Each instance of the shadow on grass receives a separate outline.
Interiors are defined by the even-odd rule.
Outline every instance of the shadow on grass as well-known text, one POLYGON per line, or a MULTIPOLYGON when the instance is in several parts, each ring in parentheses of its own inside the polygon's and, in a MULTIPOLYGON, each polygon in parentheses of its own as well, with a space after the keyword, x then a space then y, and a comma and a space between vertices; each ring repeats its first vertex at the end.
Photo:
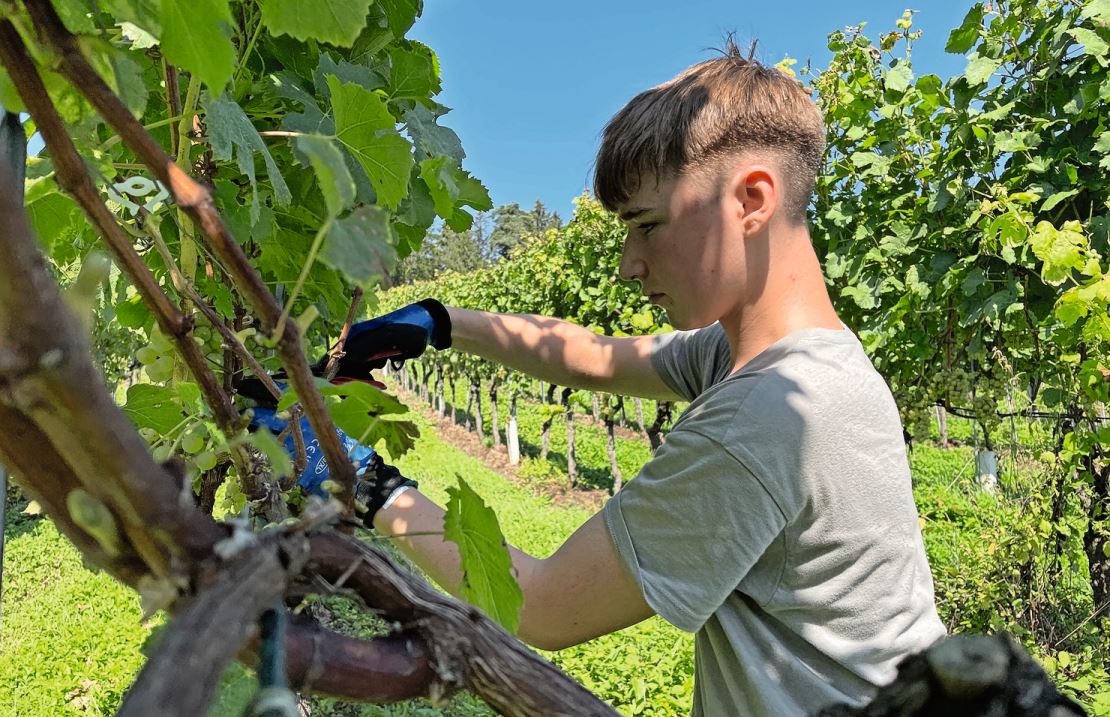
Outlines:
POLYGON ((4 508, 4 537, 5 543, 33 531, 38 524, 47 517, 43 515, 30 515, 22 512, 26 507, 28 502, 24 500, 17 501, 6 501, 4 508))

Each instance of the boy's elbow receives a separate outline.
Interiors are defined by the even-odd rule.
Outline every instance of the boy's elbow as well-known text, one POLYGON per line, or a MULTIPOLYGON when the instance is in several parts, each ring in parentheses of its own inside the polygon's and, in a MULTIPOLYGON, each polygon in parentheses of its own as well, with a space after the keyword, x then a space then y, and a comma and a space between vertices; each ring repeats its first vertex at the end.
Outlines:
POLYGON ((541 630, 527 629, 522 626, 518 633, 518 637, 524 642, 531 647, 541 650, 555 652, 579 644, 580 640, 569 639, 565 634, 561 635, 552 634, 541 630))

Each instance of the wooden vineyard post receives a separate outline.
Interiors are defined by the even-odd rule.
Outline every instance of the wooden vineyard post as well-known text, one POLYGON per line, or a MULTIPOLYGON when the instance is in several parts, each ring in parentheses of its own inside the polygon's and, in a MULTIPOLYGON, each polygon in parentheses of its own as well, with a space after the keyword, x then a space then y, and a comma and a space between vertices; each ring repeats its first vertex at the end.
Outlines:
POLYGON ((556 411, 554 404, 554 394, 557 387, 553 384, 548 384, 546 392, 545 413, 541 433, 541 449, 539 457, 541 461, 546 460, 550 446, 550 433, 556 411))
POLYGON ((648 437, 653 451, 657 450, 663 442, 663 427, 671 418, 671 414, 672 404, 667 401, 658 401, 657 406, 656 417, 654 422, 647 430, 648 437))
POLYGON ((516 417, 517 405, 517 394, 515 390, 510 394, 509 413, 506 438, 507 442, 509 461, 511 465, 517 465, 520 461, 520 451, 518 430, 518 426, 516 417))
POLYGON ((496 449, 500 448, 501 442, 499 423, 498 396, 498 379, 495 378, 491 380, 488 392, 490 400, 492 445, 496 449))
POLYGON ((561 402, 563 406, 566 423, 567 447, 566 455, 568 476, 572 489, 578 486, 578 471, 575 447, 575 435, 574 408, 571 399, 573 388, 568 387, 563 390, 561 402))
POLYGON ((435 388, 437 397, 437 413, 441 418, 446 416, 446 401, 444 393, 444 382, 442 365, 437 362, 436 369, 436 384, 435 388))
POLYGON ((613 479, 613 484, 610 494, 614 494, 620 490, 623 484, 622 475, 616 456, 615 429, 616 415, 623 410, 623 397, 607 397, 603 415, 607 434, 606 447, 613 479))
POLYGON ((471 389, 474 395, 475 407, 475 429, 480 439, 484 441, 485 436, 484 429, 484 419, 482 411, 482 394, 480 380, 476 374, 471 379, 471 389))

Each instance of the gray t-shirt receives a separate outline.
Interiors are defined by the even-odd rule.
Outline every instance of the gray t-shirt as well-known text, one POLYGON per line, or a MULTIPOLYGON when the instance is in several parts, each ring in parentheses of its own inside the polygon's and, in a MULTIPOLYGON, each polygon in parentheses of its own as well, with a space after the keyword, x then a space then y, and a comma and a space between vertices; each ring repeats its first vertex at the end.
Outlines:
POLYGON ((920 533, 899 416, 889 389, 850 330, 806 329, 784 337, 733 374, 725 332, 716 324, 701 330, 670 333, 659 337, 651 360, 665 383, 691 402, 651 461, 605 506, 604 515, 616 547, 638 581, 648 604, 665 620, 695 635, 695 691, 693 715, 718 717, 807 715, 832 702, 866 702, 877 686, 892 680, 898 660, 931 644, 946 632, 935 611, 933 584, 920 533))

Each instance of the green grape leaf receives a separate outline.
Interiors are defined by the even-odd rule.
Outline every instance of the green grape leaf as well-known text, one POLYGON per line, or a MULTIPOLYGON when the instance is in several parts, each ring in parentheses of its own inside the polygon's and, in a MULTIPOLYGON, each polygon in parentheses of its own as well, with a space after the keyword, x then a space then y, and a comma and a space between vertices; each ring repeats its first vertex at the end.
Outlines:
POLYGON ((293 471, 293 464, 289 455, 268 430, 260 430, 250 434, 248 441, 264 455, 269 461, 274 478, 280 480, 291 475, 293 471))
POLYGON ((98 30, 90 15, 92 11, 90 0, 52 0, 51 4, 53 5, 64 25, 69 31, 75 34, 93 34, 98 30))
POLYGON ((252 188, 251 223, 257 223, 260 215, 260 209, 254 163, 254 151, 262 153, 274 192, 274 198, 280 204, 288 204, 291 200, 291 193, 272 156, 255 128, 240 106, 223 95, 207 105, 206 121, 214 158, 228 162, 235 156, 239 170, 247 176, 252 188))
POLYGON ((1057 229, 1050 222, 1042 221, 1037 226, 1030 240, 1034 254, 1043 261, 1042 278, 1051 285, 1060 285, 1070 276, 1073 269, 1080 269, 1083 265, 1083 251, 1086 246, 1085 236, 1077 229, 1077 223, 1068 221, 1062 229, 1057 229))
POLYGON ((1084 54, 1095 57, 1099 64, 1105 66, 1108 52, 1110 52, 1110 44, 1105 40, 1095 31, 1087 28, 1075 28, 1068 31, 1076 41, 1083 45, 1084 49, 1084 54))
POLYGON ((425 229, 433 224, 435 217, 435 205, 427 185, 421 177, 415 176, 412 181, 410 194, 400 206, 396 216, 399 221, 417 228, 425 229))
POLYGON ((173 389, 178 397, 181 401, 183 407, 191 413, 196 414, 203 414, 206 406, 199 385, 190 381, 175 381, 173 385, 173 389))
POLYGON ((385 104, 376 94, 352 83, 345 83, 333 76, 328 76, 327 82, 332 94, 333 112, 337 137, 355 157, 367 174, 378 196, 379 203, 391 209, 396 207, 407 193, 411 168, 414 162, 411 144, 396 131, 396 123, 385 104))
POLYGON ((3 107, 6 111, 18 113, 25 112, 25 106, 9 76, 4 68, 0 66, 0 107, 3 107))
POLYGON ((301 86, 301 79, 291 72, 283 71, 270 76, 275 92, 278 96, 300 103, 305 110, 300 113, 286 113, 282 122, 282 129, 311 134, 316 133, 330 135, 334 135, 334 123, 318 106, 316 98, 308 91, 301 86))
POLYGON ((974 52, 970 57, 965 73, 965 77, 968 83, 974 87, 982 84, 986 82, 998 68, 1001 64, 1000 60, 988 57, 980 56, 974 52))
POLYGON ((408 132, 418 150, 429 157, 445 155, 460 162, 466 156, 458 135, 451 129, 437 124, 437 117, 426 107, 422 104, 416 103, 413 108, 405 111, 404 118, 408 132))
POLYGON ((480 609, 510 633, 515 633, 518 627, 520 611, 523 605, 523 593, 515 577, 509 550, 495 514, 461 476, 457 475, 458 487, 449 487, 447 491, 449 496, 444 517, 444 538, 453 542, 458 546, 462 579, 459 592, 461 598, 480 609))
POLYGON ((27 203, 26 208, 34 232, 43 243, 71 238, 73 233, 69 231, 78 220, 78 208, 74 201, 60 191, 52 179, 46 177, 28 181, 26 199, 27 203), (40 189, 41 194, 35 190, 40 189))
POLYGON ((115 304, 114 308, 116 318, 121 326, 128 328, 138 328, 143 326, 152 316, 150 311, 142 300, 141 296, 137 295, 127 300, 115 304))
POLYGON ((899 60, 887 72, 885 76, 885 81, 886 89, 896 92, 904 92, 910 85, 913 79, 913 74, 910 66, 907 62, 899 60))
POLYGON ((1077 288, 1073 288, 1062 295, 1054 307, 1054 313, 1057 319, 1066 327, 1072 326, 1088 314, 1090 307, 1089 303, 1081 299, 1077 288))
POLYGON ((1099 152, 1105 154, 1110 153, 1110 131, 1105 131, 1100 133, 1094 145, 1094 149, 1099 152))
POLYGON ((314 84, 318 95, 325 98, 331 96, 326 79, 328 75, 333 75, 341 81, 347 83, 353 83, 370 90, 383 89, 388 84, 381 74, 364 65, 352 63, 345 60, 334 61, 329 53, 325 52, 321 54, 319 63, 313 75, 314 84))
POLYGON ((439 92, 440 86, 438 63, 434 54, 427 46, 409 40, 403 45, 396 45, 390 48, 389 53, 391 64, 389 95, 391 99, 424 99, 439 92))
POLYGON ((981 2, 975 4, 969 11, 959 27, 950 32, 944 51, 955 54, 964 54, 975 44, 978 39, 983 16, 983 4, 981 2))
POLYGON ((161 435, 167 435, 186 417, 177 401, 177 394, 172 388, 147 384, 137 384, 127 389, 126 402, 123 409, 138 428, 151 428, 161 435))
POLYGON ((395 38, 403 37, 412 26, 416 19, 421 13, 423 0, 378 0, 378 4, 384 11, 389 29, 395 38))
POLYGON ((214 94, 219 94, 233 74, 237 58, 235 48, 225 29, 225 24, 230 25, 233 21, 227 0, 160 0, 162 26, 161 41, 163 53, 170 62, 195 73, 214 94))
POLYGON ((1073 188, 1073 189, 1057 192, 1047 198, 1041 206, 1039 211, 1044 212, 1049 211, 1056 207, 1059 203, 1071 197, 1076 195, 1080 192, 1080 188, 1073 188))
POLYGON ((351 281, 368 290, 374 289, 379 279, 387 275, 396 267, 397 256, 389 226, 389 214, 379 207, 368 205, 359 208, 344 218, 334 222, 327 235, 320 253, 321 261, 344 274, 351 281))
POLYGON ((285 34, 300 40, 315 39, 342 47, 351 47, 366 24, 368 11, 372 0, 318 0, 309 7, 299 0, 262 0, 262 22, 275 35, 285 34))
POLYGON ((1084 18, 1096 18, 1104 22, 1110 22, 1110 0, 1089 0, 1083 7, 1080 15, 1084 18))
POLYGON ((384 441, 386 450, 393 457, 404 455, 415 445, 420 432, 414 423, 407 421, 394 421, 380 416, 405 413, 408 409, 394 397, 367 383, 353 381, 340 385, 324 386, 319 392, 326 396, 340 396, 343 400, 327 405, 327 409, 336 425, 356 441, 365 445, 376 446, 384 441))
POLYGON ((104 59, 110 71, 104 74, 114 89, 135 117, 141 117, 146 106, 148 94, 143 75, 143 68, 132 58, 132 53, 113 49, 104 59))
MULTIPOLYGON (((161 0, 99 0, 101 7, 108 11, 120 24, 129 23, 155 38, 162 34, 162 25, 160 19, 160 8, 161 0)), ((125 36, 128 36, 128 32, 125 28, 125 36)))
POLYGON ((140 27, 130 22, 121 22, 120 27, 123 38, 127 40, 129 44, 129 48, 133 50, 143 50, 155 47, 159 44, 157 37, 140 27))
POLYGON ((315 172, 330 215, 336 216, 352 204, 355 196, 355 186, 342 154, 331 138, 318 135, 309 135, 296 138, 296 148, 308 157, 312 167, 315 172))
POLYGON ((459 166, 458 162, 446 156, 426 159, 420 163, 421 177, 425 180, 434 203, 436 212, 444 218, 450 228, 456 231, 468 230, 472 217, 460 208, 465 205, 480 211, 492 209, 492 203, 485 187, 477 180, 459 166))
MULTIPOLYGON (((392 457, 399 457, 412 448, 419 433, 417 426, 410 421, 383 418, 383 416, 404 414, 409 410, 394 397, 367 383, 354 381, 339 385, 334 385, 321 380, 316 384, 322 396, 339 398, 327 404, 328 411, 336 425, 352 439, 364 445, 373 446, 384 443, 386 449, 392 457)), ((291 388, 278 404, 278 410, 284 410, 299 400, 291 388)))

